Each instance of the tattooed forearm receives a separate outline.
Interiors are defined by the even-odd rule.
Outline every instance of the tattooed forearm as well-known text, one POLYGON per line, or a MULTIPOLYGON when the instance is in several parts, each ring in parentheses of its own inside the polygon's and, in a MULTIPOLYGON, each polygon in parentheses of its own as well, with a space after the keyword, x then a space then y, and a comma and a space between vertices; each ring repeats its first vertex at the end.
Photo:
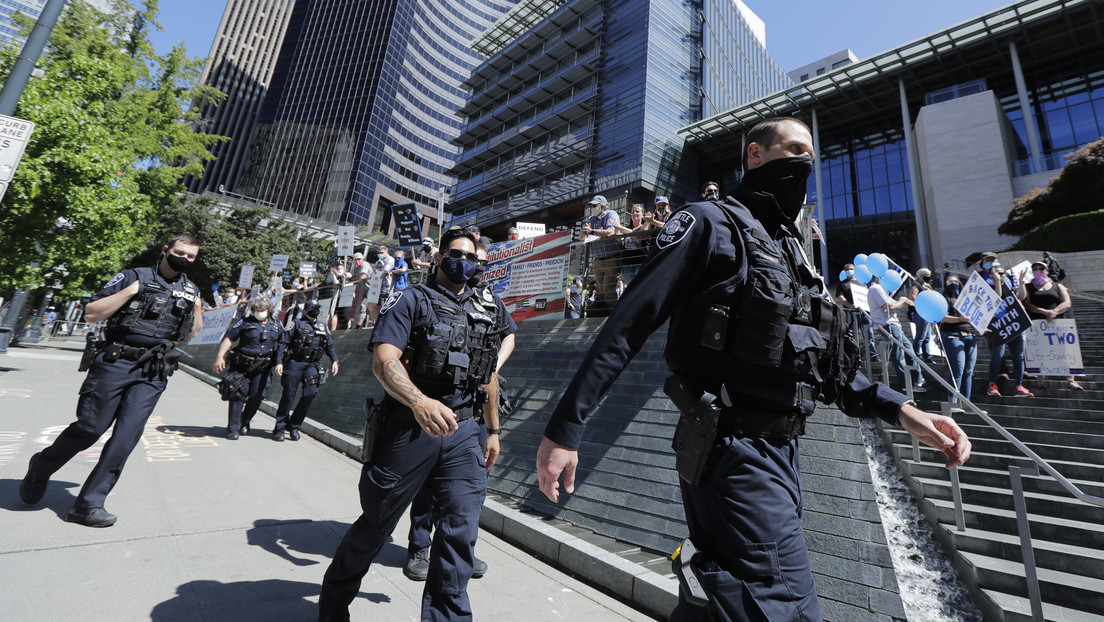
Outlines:
POLYGON ((408 406, 412 405, 420 398, 424 396, 420 390, 413 384, 401 362, 395 358, 383 362, 383 372, 380 377, 382 384, 391 395, 408 406))

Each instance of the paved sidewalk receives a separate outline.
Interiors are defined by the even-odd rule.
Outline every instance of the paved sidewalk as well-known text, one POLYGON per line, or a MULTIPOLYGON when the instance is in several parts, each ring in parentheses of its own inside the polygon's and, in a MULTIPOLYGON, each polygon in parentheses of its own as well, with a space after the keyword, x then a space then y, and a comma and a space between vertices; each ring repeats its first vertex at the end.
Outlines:
MULTIPOLYGON (((321 577, 346 527, 359 515, 357 487, 361 465, 306 436, 299 443, 270 441, 271 418, 258 413, 252 435, 233 442, 225 440, 226 406, 210 386, 183 372, 171 379, 106 508, 120 518, 113 528, 94 529, 63 522, 105 439, 55 474, 42 504, 30 509, 18 499, 18 486, 29 460, 73 420, 78 388, 85 375, 76 371, 80 351, 63 347, 13 348, 0 357, 0 613, 4 621, 261 621, 313 621, 321 577)), ((476 553, 490 565, 486 576, 468 585, 476 620, 653 620, 482 530, 476 553)), ((402 574, 407 526, 404 519, 366 577, 351 610, 353 620, 418 620, 423 583, 410 582, 402 574)))

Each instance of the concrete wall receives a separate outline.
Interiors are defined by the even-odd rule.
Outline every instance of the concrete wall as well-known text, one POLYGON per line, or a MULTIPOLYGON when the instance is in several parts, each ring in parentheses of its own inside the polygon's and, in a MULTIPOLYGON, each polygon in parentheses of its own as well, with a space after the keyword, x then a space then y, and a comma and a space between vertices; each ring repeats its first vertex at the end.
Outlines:
POLYGON ((995 95, 990 91, 923 107, 920 111, 915 126, 917 152, 922 170, 921 179, 926 221, 931 245, 933 267, 954 259, 962 260, 971 253, 989 248, 998 249, 1009 247, 1016 239, 998 235, 996 226, 1005 220, 1014 197, 1011 172, 1012 163, 1008 151, 1010 127, 995 95))
MULTIPOLYGON (((590 416, 581 451, 576 492, 558 505, 551 505, 537 487, 533 461, 548 418, 604 320, 529 321, 521 326, 514 355, 503 370, 516 411, 503 422, 503 453, 488 482, 489 490, 535 511, 653 551, 670 552, 687 533, 671 445, 677 413, 661 390, 668 372, 662 354, 667 328, 660 329, 647 343, 590 416)), ((809 423, 807 436, 801 440, 806 536, 826 620, 886 621, 905 617, 876 504, 860 432, 855 422, 833 408, 821 408, 809 423)), ((362 401, 365 396, 382 397, 382 389, 371 373, 371 357, 366 348, 371 331, 338 331, 336 341, 343 372, 323 387, 312 409, 311 419, 358 436, 363 427, 362 401)), ((216 346, 188 348, 196 357, 190 363, 209 371, 216 346)), ((275 387, 268 396, 277 400, 281 390, 275 387)))

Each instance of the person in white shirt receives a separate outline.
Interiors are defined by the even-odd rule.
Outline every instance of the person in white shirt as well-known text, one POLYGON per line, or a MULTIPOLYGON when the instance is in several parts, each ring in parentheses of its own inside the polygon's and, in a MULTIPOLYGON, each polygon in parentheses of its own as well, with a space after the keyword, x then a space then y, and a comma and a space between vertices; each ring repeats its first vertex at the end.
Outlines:
MULTIPOLYGON (((888 359, 903 382, 905 375, 905 355, 900 343, 907 343, 898 318, 895 311, 913 304, 908 297, 902 296, 894 301, 880 284, 880 278, 872 277, 868 292, 868 299, 871 319, 874 324, 886 328, 895 339, 890 344, 888 359)), ((918 370, 915 370, 912 377, 914 391, 924 391, 918 370)))

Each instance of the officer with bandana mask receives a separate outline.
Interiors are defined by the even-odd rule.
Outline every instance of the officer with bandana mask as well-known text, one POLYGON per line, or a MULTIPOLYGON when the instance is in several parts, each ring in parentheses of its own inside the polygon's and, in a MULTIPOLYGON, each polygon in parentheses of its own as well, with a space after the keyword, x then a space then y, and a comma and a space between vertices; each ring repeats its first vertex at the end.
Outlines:
POLYGON ((689 533, 676 559, 676 571, 686 580, 672 620, 821 620, 803 533, 798 438, 817 401, 837 404, 848 414, 899 423, 916 438, 945 452, 949 468, 963 463, 969 455, 970 441, 952 419, 918 410, 906 397, 857 373, 858 347, 844 312, 823 292, 824 286, 803 255, 794 223, 803 205, 812 162, 812 138, 807 126, 793 118, 765 120, 750 130, 745 158, 748 170, 733 194, 722 201, 691 203, 673 215, 656 238, 656 248, 602 330, 550 418, 536 459, 540 488, 551 501, 559 502, 561 473, 564 493, 572 493, 588 413, 653 331, 670 319, 665 356, 672 373, 664 388, 682 413, 674 445, 689 533))
POLYGON ((106 321, 103 343, 90 341, 80 368, 89 370, 77 403, 77 420, 62 432, 51 446, 32 456, 27 473, 20 486, 20 498, 29 505, 36 505, 45 494, 50 477, 78 453, 89 448, 114 424, 114 429, 67 517, 68 521, 91 527, 110 527, 118 518, 104 509, 104 502, 117 482, 127 459, 141 437, 145 425, 167 384, 167 377, 175 371, 179 354, 175 348, 176 342, 192 337, 202 326, 202 302, 198 288, 184 274, 194 261, 199 250, 198 240, 189 235, 178 235, 163 247, 157 265, 125 270, 115 275, 84 309, 88 323, 106 321))
POLYGON ((319 600, 320 620, 349 620, 349 606, 359 592, 361 581, 408 506, 425 483, 431 486, 435 511, 438 518, 430 550, 428 574, 422 600, 421 620, 472 620, 467 584, 473 572, 474 551, 490 462, 479 442, 480 428, 474 415, 481 406, 476 396, 483 387, 490 404, 497 403, 497 385, 493 380, 501 340, 516 331, 503 302, 487 288, 478 290, 468 285, 479 269, 474 235, 458 228, 443 234, 437 259, 438 270, 426 283, 393 293, 384 306, 373 334, 373 371, 387 392, 382 405, 383 421, 376 437, 365 441, 372 456, 366 460, 360 482, 362 515, 355 521, 340 544, 325 575, 319 600))
POLYGON ((285 441, 285 428, 291 441, 299 441, 301 436, 299 429, 306 417, 324 379, 320 363, 321 357, 324 352, 331 361, 330 371, 335 377, 339 370, 339 363, 327 323, 319 319, 321 308, 317 300, 311 299, 304 304, 304 315, 293 323, 286 335, 287 344, 282 361, 276 365, 275 372, 281 379, 283 392, 278 406, 272 440, 280 442, 285 441), (290 417, 291 407, 300 383, 303 387, 302 395, 290 417))

